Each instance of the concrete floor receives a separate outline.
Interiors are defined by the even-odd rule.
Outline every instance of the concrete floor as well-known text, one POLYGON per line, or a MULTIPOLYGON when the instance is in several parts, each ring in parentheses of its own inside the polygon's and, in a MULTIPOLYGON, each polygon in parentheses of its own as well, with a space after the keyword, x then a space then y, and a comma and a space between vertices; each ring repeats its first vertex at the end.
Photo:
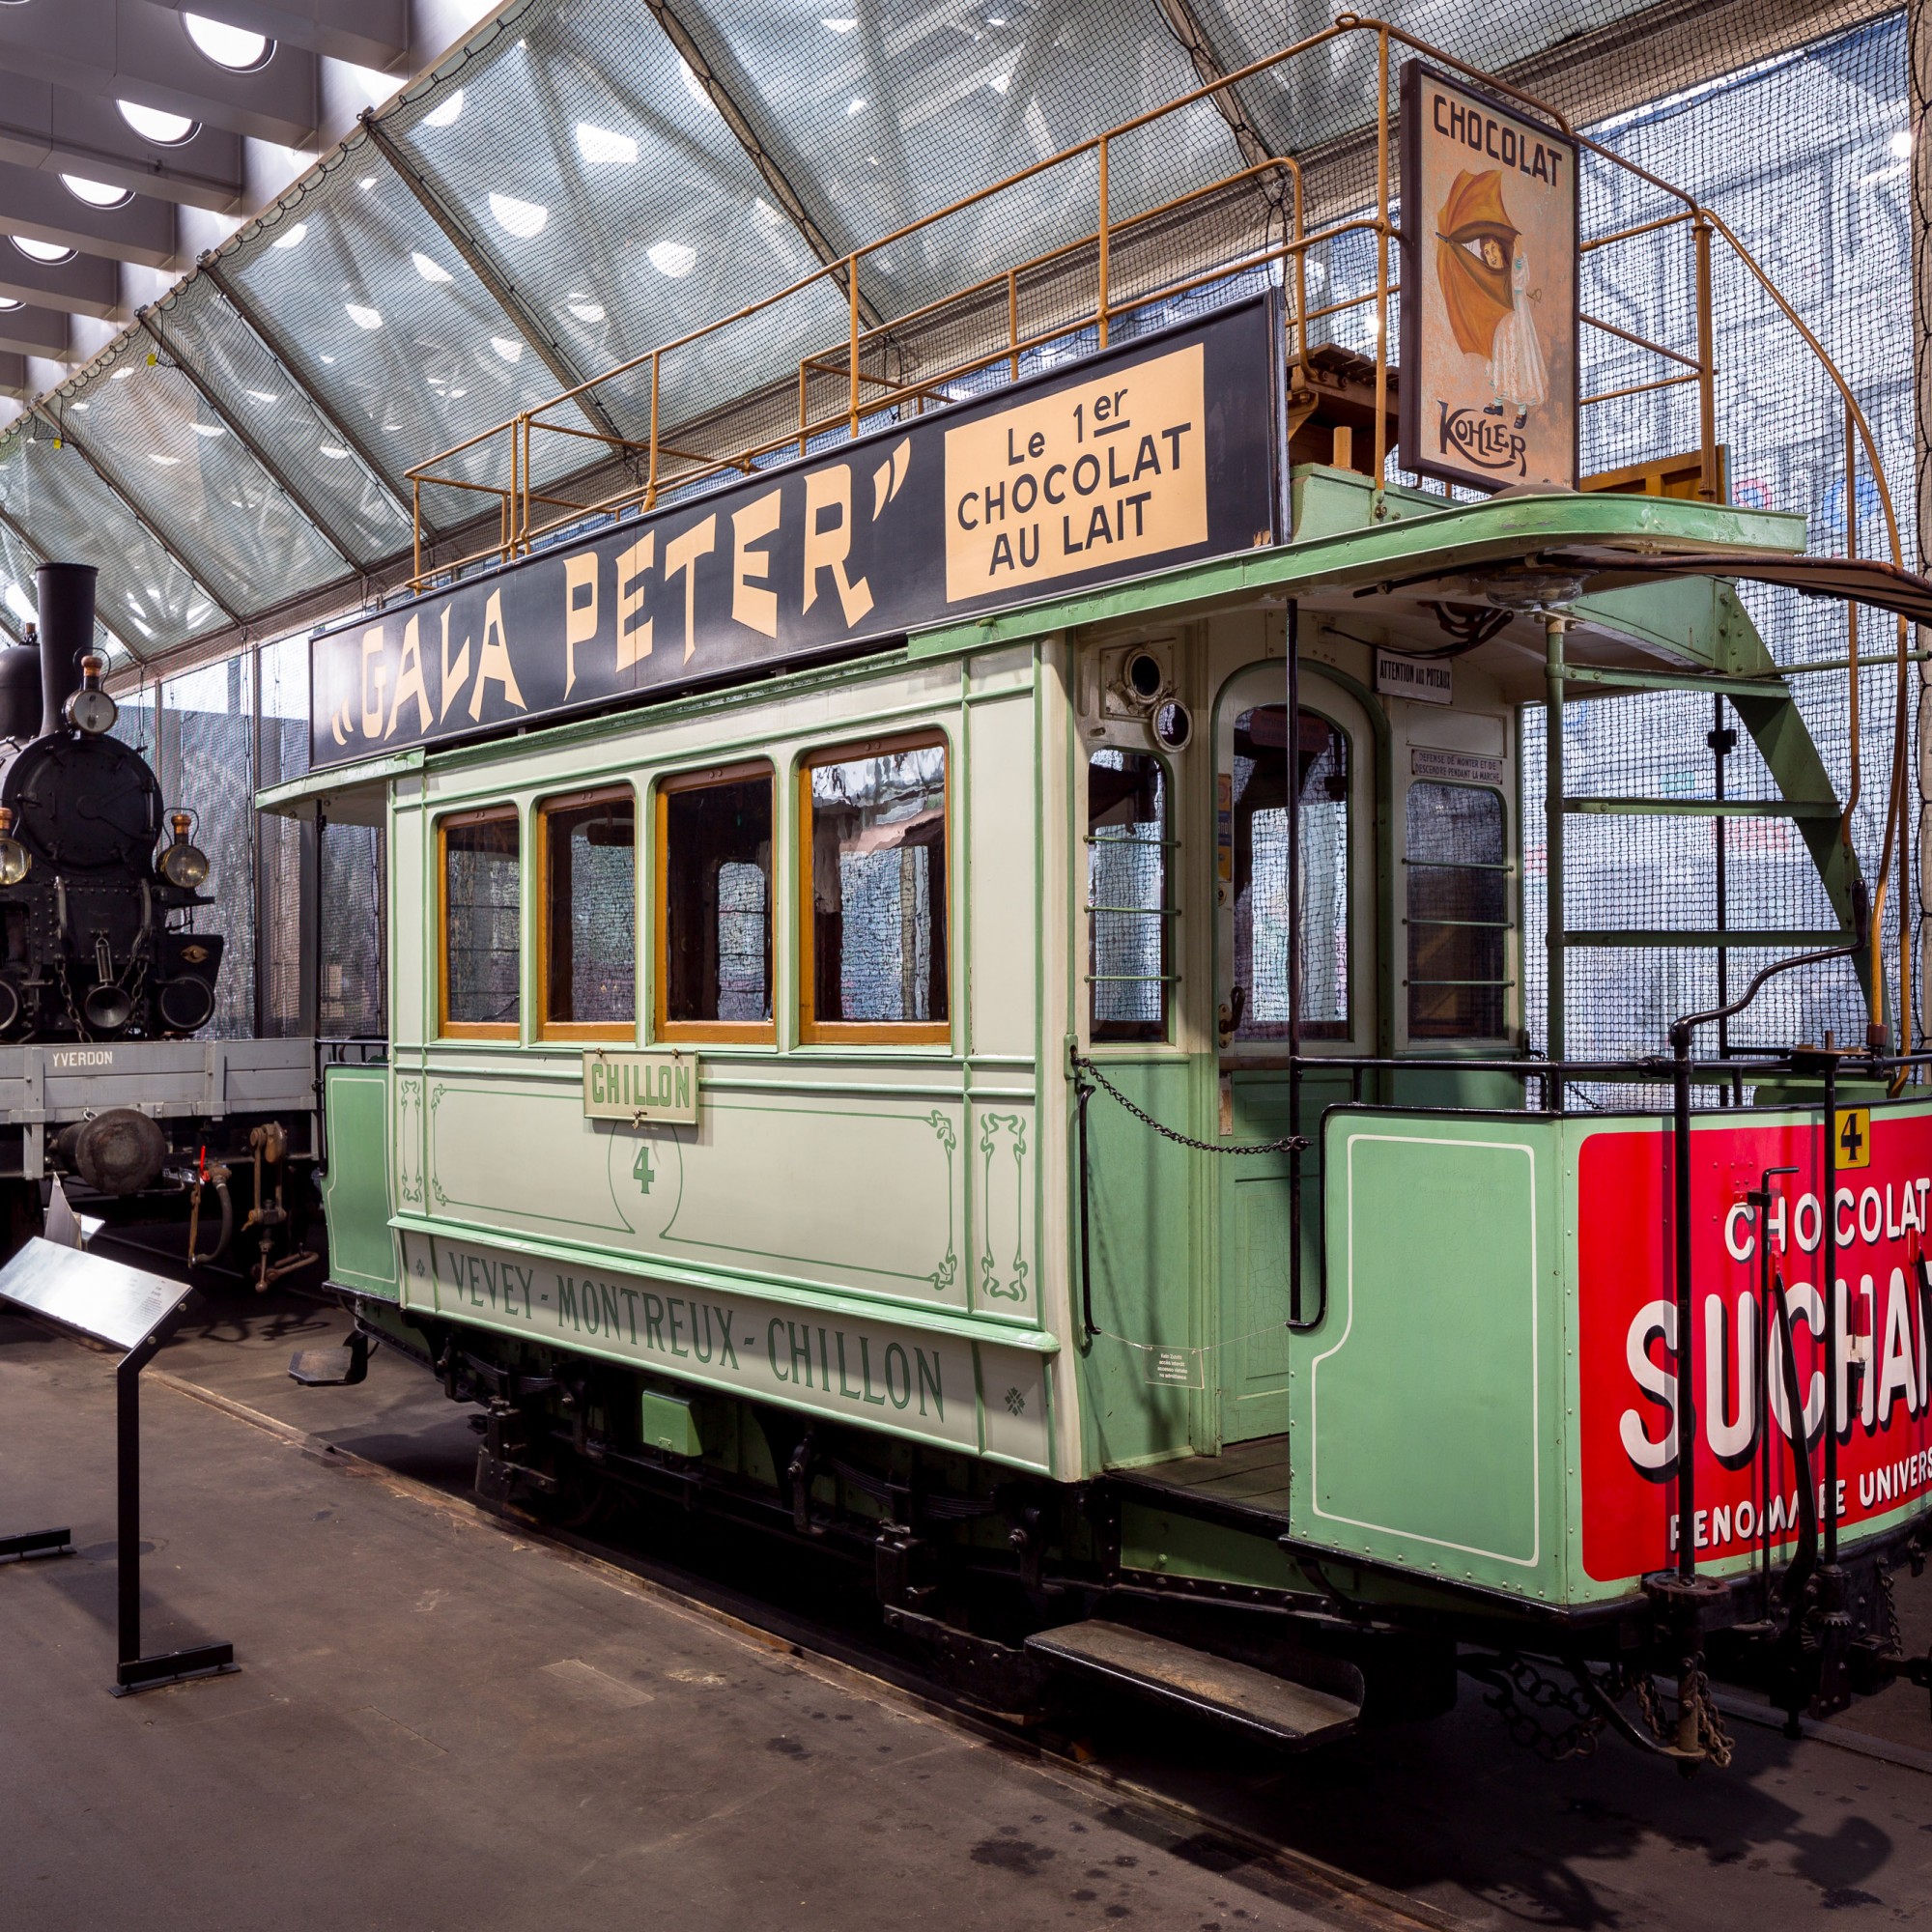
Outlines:
MULTIPOLYGON (((112 1664, 111 1416, 103 1358, 0 1322, 0 1519, 9 1527, 71 1511, 82 1560, 0 1571, 0 1926, 1223 1926, 1402 1923, 1374 1898, 1355 1906, 982 1745, 860 1686, 722 1629, 402 1484, 327 1461, 156 1385, 148 1398, 150 1643, 231 1637, 245 1667, 237 1677, 117 1702, 101 1693, 112 1664)), ((1737 1764, 1690 1781, 1610 1741, 1593 1758, 1550 1768, 1512 1746, 1472 1686, 1453 1717, 1283 1761, 1128 1710, 1093 1735, 1102 1762, 1149 1787, 1409 1896, 1435 1922, 1782 1932, 1829 1911, 1932 1927, 1932 1774, 1736 1722, 1737 1764)), ((285 1379, 289 1350, 341 1335, 343 1319, 297 1303, 232 1302, 182 1334, 155 1366, 453 1493, 467 1490, 475 1438, 420 1369, 382 1351, 359 1388, 304 1391, 285 1379)), ((1838 1721, 1932 1761, 1926 1695, 1901 1685, 1838 1721)), ((1932 1577, 1900 1589, 1908 1643, 1932 1642, 1932 1577)))
MULTIPOLYGON (((1234 1867, 1177 1830, 761 1643, 407 1487, 296 1446, 156 1382, 144 1394, 146 1631, 150 1651, 216 1636, 236 1643, 240 1673, 119 1700, 104 1693, 113 1663, 112 1359, 11 1321, 0 1323, 0 1513, 9 1528, 71 1521, 80 1555, 0 1568, 0 1925, 43 1928, 431 1928, 772 1927, 1317 1926, 1264 1866, 1234 1867)), ((423 1384, 394 1360, 345 1407, 365 1452, 423 1406, 423 1384)), ((211 1358, 281 1371, 291 1342, 284 1322, 239 1356, 217 1327, 162 1355, 165 1374, 211 1358)))

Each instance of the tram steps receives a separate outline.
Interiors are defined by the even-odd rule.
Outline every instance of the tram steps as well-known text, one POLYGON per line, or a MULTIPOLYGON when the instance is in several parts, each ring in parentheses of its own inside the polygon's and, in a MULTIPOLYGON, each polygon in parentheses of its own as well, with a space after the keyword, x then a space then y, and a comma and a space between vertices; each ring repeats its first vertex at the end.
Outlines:
POLYGON ((1691 797, 1573 796, 1564 798, 1564 809, 1567 813, 1589 815, 1610 814, 1743 818, 1839 818, 1842 809, 1835 800, 1725 799, 1691 797))
POLYGON ((1097 1619, 1060 1627, 1027 1636, 1026 1647, 1054 1664, 1134 1694, 1187 1710, 1196 1716, 1280 1746, 1297 1748, 1349 1734, 1360 1718, 1361 1698, 1341 1696, 1130 1627, 1097 1619))
POLYGON ((1570 929, 1563 936, 1569 948, 1612 948, 1642 947, 1668 948, 1785 949, 1807 952, 1849 945, 1857 935, 1850 930, 1730 927, 1694 929, 1668 928, 1570 929))

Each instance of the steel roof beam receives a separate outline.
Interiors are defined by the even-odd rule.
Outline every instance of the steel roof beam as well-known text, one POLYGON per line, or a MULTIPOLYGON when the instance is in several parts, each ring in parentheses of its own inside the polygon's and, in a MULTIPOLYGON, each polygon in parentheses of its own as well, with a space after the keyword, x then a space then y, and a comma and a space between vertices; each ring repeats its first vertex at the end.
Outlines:
MULTIPOLYGON (((1189 0, 1154 0, 1170 31, 1188 56, 1202 84, 1209 84, 1224 77, 1229 70, 1217 55, 1189 0)), ((1271 151, 1254 127, 1234 88, 1225 89, 1209 98, 1231 128, 1245 165, 1253 168, 1272 158, 1271 151)))
MULTIPOLYGON (((371 108, 358 117, 372 142, 503 312, 515 329, 526 341, 564 389, 575 389, 586 381, 587 372, 578 369, 559 343, 454 213, 440 199, 424 177, 415 170, 371 108)), ((620 443, 627 439, 594 393, 576 398, 578 405, 598 430, 620 443)))
POLYGON ((56 175, 65 173, 217 213, 237 209, 246 187, 243 143, 239 135, 209 127, 180 149, 159 149, 137 136, 110 99, 81 93, 26 75, 0 71, 0 160, 56 175))
POLYGON ((0 242, 0 297, 108 322, 124 320, 128 312, 123 298, 120 264, 103 257, 84 254, 63 264, 38 264, 19 251, 0 242))
MULTIPOLYGON (((31 395, 25 355, 19 354, 0 352, 0 395, 25 400, 31 395)), ((0 521, 4 521, 4 512, 0 512, 0 521)))
POLYGON ((151 0, 151 4, 177 11, 192 11, 230 25, 264 34, 279 43, 385 72, 400 69, 411 49, 409 0, 151 0))
POLYGON ((244 421, 227 407, 213 388, 186 359, 171 351, 151 308, 138 311, 139 324, 173 367, 183 374, 215 416, 237 439, 268 475, 310 524, 337 553, 350 570, 360 566, 299 485, 296 483, 281 464, 258 440, 244 421))
POLYGON ((72 345, 69 316, 59 311, 34 305, 0 310, 0 351, 13 352, 22 356, 33 355, 69 363, 80 359, 80 354, 72 345))
MULTIPOLYGON (((347 447, 353 450, 381 487, 387 491, 407 519, 415 516, 411 497, 401 489, 364 439, 302 377, 296 359, 277 332, 229 276, 215 253, 203 254, 198 265, 238 316, 258 338, 288 378, 347 447)), ((426 517, 420 523, 425 538, 433 541, 438 533, 426 517)))
MULTIPOLYGON (((56 84, 188 117, 206 127, 299 149, 312 141, 317 127, 319 92, 315 56, 298 47, 278 45, 265 66, 245 74, 220 67, 197 49, 179 15, 147 0, 62 0, 61 6, 0 6, 0 66, 56 84)), ((156 149, 157 159, 176 154, 187 158, 197 135, 175 149, 156 149)))
MULTIPOLYGON (((666 0, 643 0, 654 18, 753 163, 779 205, 822 263, 832 267, 847 257, 823 230, 780 165, 766 148, 725 80, 719 75, 695 38, 666 0)), ((885 320, 861 288, 859 304, 862 322, 868 327, 879 327, 885 320)))
POLYGON ((179 242, 176 207, 172 203, 138 194, 120 208, 101 210, 83 204, 52 174, 0 160, 0 233, 16 235, 88 254, 158 270, 176 267, 179 242))
POLYGON ((126 507, 137 524, 211 604, 236 624, 243 620, 213 587, 206 583, 175 544, 161 530, 136 497, 81 440, 41 402, 32 405, 32 413, 51 428, 64 443, 71 446, 93 471, 103 487, 126 507))

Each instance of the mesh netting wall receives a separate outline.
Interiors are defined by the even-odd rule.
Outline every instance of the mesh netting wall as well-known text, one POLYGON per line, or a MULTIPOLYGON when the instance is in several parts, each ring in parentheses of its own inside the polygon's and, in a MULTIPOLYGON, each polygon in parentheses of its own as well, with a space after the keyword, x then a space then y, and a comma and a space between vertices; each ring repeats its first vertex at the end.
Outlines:
MULTIPOLYGON (((1895 14, 1594 130, 1608 147, 1706 200, 1787 293, 1844 372, 1871 424, 1894 490, 1906 563, 1915 561, 1911 189, 1904 20, 1895 14)), ((1861 452, 1847 490, 1846 410, 1823 370, 1762 289, 1720 241, 1714 265, 1719 415, 1733 502, 1804 514, 1813 550, 1889 554, 1879 490, 1861 452)), ((1718 925, 1716 842, 1725 843, 1727 926, 1829 931, 1839 926, 1796 823, 1784 818, 1731 820, 1719 835, 1710 818, 1570 814, 1565 827, 1566 923, 1574 929, 1700 929, 1718 925)), ((1772 775, 1731 708, 1701 694, 1658 694, 1589 700, 1565 707, 1564 782, 1571 796, 1711 797, 1714 730, 1737 729, 1723 780, 1729 797, 1776 798, 1772 775)), ((1662 1052, 1670 1018, 1719 1003, 1717 951, 1636 946, 1567 951, 1565 1051, 1573 1058, 1662 1052)), ((1666 345, 1694 342, 1692 293, 1680 247, 1646 240, 1586 257, 1584 309, 1666 345)), ((1849 963, 1776 979, 1728 1035, 1739 1045, 1863 1039, 1864 1005, 1849 963)), ((1695 388, 1688 384, 1584 411, 1584 472, 1696 445, 1695 388)), ((1523 771, 1525 1004, 1532 1044, 1547 1045, 1545 715, 1525 713, 1523 771)), ((1860 676, 1863 784, 1852 833, 1865 878, 1877 880, 1885 838, 1897 685, 1891 668, 1876 664, 1860 676)), ((1850 628, 1842 606, 1748 585, 1742 596, 1777 664, 1823 663, 1847 656, 1850 628)), ((1820 670, 1790 681, 1838 798, 1852 782, 1852 711, 1844 670, 1820 670)), ((1585 235, 1646 221, 1665 211, 1650 189, 1599 164, 1584 173, 1585 235)), ((1655 379, 1659 358, 1585 328, 1582 379, 1586 394, 1655 379)), ((1726 988, 1731 997, 1786 948, 1729 951, 1726 988)), ((1895 649, 1895 622, 1867 611, 1859 615, 1861 650, 1874 657, 1895 649)), ((1902 903, 1895 862, 1884 930, 1893 945, 1902 903)))
POLYGON ((332 823, 325 825, 320 839, 319 922, 324 940, 319 952, 318 1031, 323 1038, 362 1040, 386 1035, 384 978, 386 955, 385 840, 380 828, 332 823))

